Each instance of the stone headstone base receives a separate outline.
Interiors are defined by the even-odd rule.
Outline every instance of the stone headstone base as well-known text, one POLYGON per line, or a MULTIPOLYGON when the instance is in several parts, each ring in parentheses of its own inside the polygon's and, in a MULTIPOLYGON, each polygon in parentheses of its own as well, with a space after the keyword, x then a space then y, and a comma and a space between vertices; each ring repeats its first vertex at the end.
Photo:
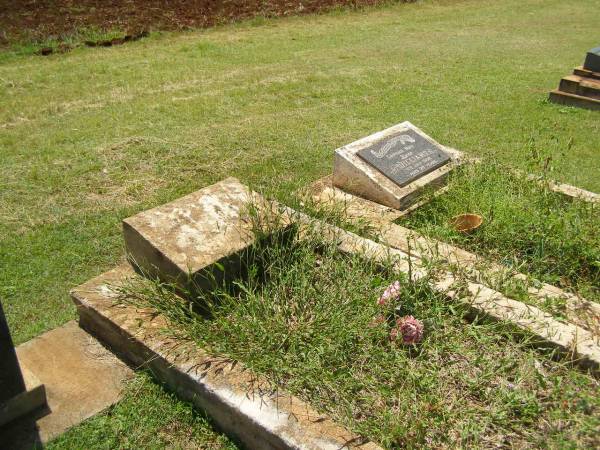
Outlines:
POLYGON ((559 88, 550 92, 549 97, 550 101, 560 104, 594 110, 600 110, 600 73, 589 70, 583 67, 579 67, 575 69, 573 74, 563 77, 560 82, 559 88))
MULTIPOLYGON (((445 185, 448 174, 462 162, 462 153, 457 150, 443 146, 435 141, 418 128, 409 122, 403 122, 396 125, 366 137, 335 150, 332 182, 334 186, 346 192, 397 210, 405 210, 418 201, 427 190, 437 190, 445 185), (408 184, 400 184, 387 176, 384 169, 378 169, 359 156, 364 149, 376 147, 380 142, 400 137, 413 132, 432 147, 440 150, 449 158, 446 163, 432 170, 420 170, 419 163, 414 171, 418 173, 418 178, 407 176, 408 184)), ((387 159, 386 155, 380 158, 387 159)))

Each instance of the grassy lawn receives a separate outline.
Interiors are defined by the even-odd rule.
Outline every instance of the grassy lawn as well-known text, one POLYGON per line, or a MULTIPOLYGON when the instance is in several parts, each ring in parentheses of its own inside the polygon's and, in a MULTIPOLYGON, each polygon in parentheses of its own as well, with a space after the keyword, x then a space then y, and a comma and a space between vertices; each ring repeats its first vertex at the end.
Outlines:
MULTIPOLYGON (((42 57, 0 52, 0 294, 16 344, 76 317, 67 290, 123 260, 120 219, 233 175, 260 191, 269 191, 282 198, 300 186, 332 171, 332 149, 401 121, 410 120, 440 142, 482 157, 490 156, 512 166, 539 173, 549 157, 550 177, 600 192, 600 122, 598 113, 547 104, 547 93, 584 58, 585 51, 594 46, 599 1, 519 0, 422 1, 357 12, 247 22, 200 32, 154 34, 148 39, 113 48, 78 48, 67 54, 42 57)), ((112 425, 100 416, 87 425, 103 433, 112 425)), ((510 346, 505 353, 520 352, 519 361, 529 361, 529 375, 534 355, 510 346)), ((379 425, 357 420, 359 429, 368 434, 379 425)), ((446 416, 446 429, 463 430, 446 416)), ((482 336, 491 342, 494 331, 485 327, 482 336)), ((493 349, 503 361, 504 343, 493 349)), ((179 403, 166 399, 169 408, 180 408, 179 403)), ((197 419, 190 418, 187 426, 194 428, 197 419)), ((159 420, 149 411, 147 421, 159 420)), ((558 442, 558 431, 550 436, 558 442)))
POLYGON ((68 449, 115 449, 166 448, 189 449, 234 450, 238 447, 223 435, 214 431, 209 419, 194 409, 189 404, 179 401, 174 394, 166 391, 147 374, 139 373, 127 386, 125 397, 116 405, 67 432, 46 446, 49 450, 68 449))
MULTIPOLYGON (((461 307, 430 291, 425 283, 411 284, 394 272, 391 264, 383 269, 358 257, 341 255, 336 246, 324 243, 315 235, 306 240, 258 247, 258 262, 249 279, 239 282, 241 294, 220 293, 218 303, 211 297, 211 319, 192 313, 193 309, 170 291, 149 281, 135 283, 124 288, 123 301, 142 307, 151 306, 165 313, 202 347, 243 362, 257 372, 264 374, 277 386, 283 386, 356 432, 388 448, 473 448, 509 446, 519 448, 593 448, 599 444, 597 431, 600 426, 600 398, 596 395, 600 386, 597 380, 564 362, 553 362, 551 353, 533 349, 528 338, 503 323, 464 322, 461 307), (423 339, 415 345, 404 345, 391 337, 395 320, 408 315, 421 319, 424 325, 423 339), (377 297, 397 278, 401 284, 399 298, 380 305, 377 297)), ((203 297, 196 301, 202 305, 207 303, 203 297)))

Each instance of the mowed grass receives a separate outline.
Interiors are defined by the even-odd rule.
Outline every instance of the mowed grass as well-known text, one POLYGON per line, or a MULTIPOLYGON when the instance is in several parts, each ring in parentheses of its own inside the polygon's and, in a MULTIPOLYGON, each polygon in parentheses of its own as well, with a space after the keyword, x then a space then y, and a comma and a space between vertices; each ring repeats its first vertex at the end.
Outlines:
POLYGON ((156 35, 149 39, 114 48, 82 49, 45 58, 4 53, 0 58, 0 294, 17 344, 76 316, 67 294, 69 288, 111 267, 123 258, 119 219, 232 175, 260 190, 275 184, 278 196, 332 171, 332 149, 400 121, 409 119, 439 141, 481 156, 491 154, 514 166, 527 168, 532 145, 551 158, 552 176, 586 188, 599 190, 600 119, 598 113, 546 104, 547 92, 578 63, 592 44, 598 21, 589 12, 597 9, 598 1, 584 0, 578 2, 509 0, 500 2, 486 1, 421 2, 355 12, 247 23, 202 32, 156 35))
POLYGON ((210 320, 199 314, 167 287, 148 281, 134 282, 123 289, 122 301, 142 307, 152 306, 167 315, 181 333, 217 355, 225 355, 267 376, 274 386, 283 387, 306 400, 355 432, 388 448, 595 448, 600 444, 597 433, 600 422, 599 381, 568 364, 568 360, 552 361, 552 352, 532 349, 530 339, 504 323, 491 323, 479 320, 469 323, 462 318, 465 312, 461 306, 433 293, 424 282, 410 283, 386 264, 383 268, 359 257, 340 254, 335 245, 324 243, 316 233, 305 232, 303 240, 258 244, 249 278, 238 282, 238 295, 221 292, 192 300, 197 305, 210 305, 210 320), (395 318, 411 314, 423 322, 425 331, 421 342, 408 346, 389 339, 395 318), (402 286, 399 298, 382 307, 377 301, 384 289, 397 278, 402 286))

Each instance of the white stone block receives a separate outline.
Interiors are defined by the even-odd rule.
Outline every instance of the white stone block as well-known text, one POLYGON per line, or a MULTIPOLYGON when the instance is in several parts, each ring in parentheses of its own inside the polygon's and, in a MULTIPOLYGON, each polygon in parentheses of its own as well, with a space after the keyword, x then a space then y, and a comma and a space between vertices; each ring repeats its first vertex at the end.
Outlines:
POLYGON ((416 201, 428 186, 437 187, 444 185, 448 173, 460 163, 461 153, 456 150, 445 147, 438 143, 410 122, 406 121, 389 128, 366 137, 335 150, 334 161, 333 185, 347 192, 395 209, 402 210, 407 208, 416 201), (401 187, 377 169, 358 156, 358 152, 382 140, 401 134, 409 130, 413 130, 434 145, 439 147, 451 157, 451 161, 443 166, 426 174, 405 186, 401 187))

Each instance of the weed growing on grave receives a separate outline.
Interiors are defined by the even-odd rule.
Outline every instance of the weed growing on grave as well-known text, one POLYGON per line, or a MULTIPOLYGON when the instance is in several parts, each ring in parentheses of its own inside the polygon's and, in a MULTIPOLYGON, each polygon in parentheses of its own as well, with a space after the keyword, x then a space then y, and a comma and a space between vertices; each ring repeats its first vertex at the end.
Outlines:
POLYGON ((260 241, 254 254, 255 264, 247 279, 236 280, 237 294, 222 289, 211 293, 210 319, 196 312, 194 305, 205 302, 204 296, 185 301, 172 294, 168 286, 147 282, 126 287, 123 300, 155 308, 169 317, 178 333, 214 353, 240 361, 253 370, 266 376, 275 385, 296 394, 354 431, 388 448, 461 446, 478 447, 511 445, 521 447, 568 446, 590 447, 598 444, 596 431, 600 425, 600 400, 597 396, 598 381, 564 363, 552 361, 552 352, 531 350, 528 339, 505 324, 480 321, 465 322, 463 309, 431 291, 424 282, 410 284, 403 276, 395 273, 391 263, 380 265, 360 257, 341 253, 335 245, 324 241, 318 231, 308 229, 286 241, 260 241), (422 342, 407 347, 389 340, 393 313, 401 316, 412 315, 423 321, 425 330, 422 342), (396 280, 401 281, 398 302, 384 309, 377 301, 384 289, 396 280), (375 320, 382 313, 388 320, 375 320))
POLYGON ((597 205, 566 198, 522 177, 510 173, 500 165, 490 161, 479 165, 464 167, 453 174, 450 180, 448 193, 433 199, 431 203, 417 210, 402 223, 427 235, 482 255, 546 282, 580 293, 591 300, 600 298, 600 211, 597 205), (465 212, 481 214, 484 219, 483 227, 470 234, 463 234, 454 230, 449 222, 452 217, 465 212))

